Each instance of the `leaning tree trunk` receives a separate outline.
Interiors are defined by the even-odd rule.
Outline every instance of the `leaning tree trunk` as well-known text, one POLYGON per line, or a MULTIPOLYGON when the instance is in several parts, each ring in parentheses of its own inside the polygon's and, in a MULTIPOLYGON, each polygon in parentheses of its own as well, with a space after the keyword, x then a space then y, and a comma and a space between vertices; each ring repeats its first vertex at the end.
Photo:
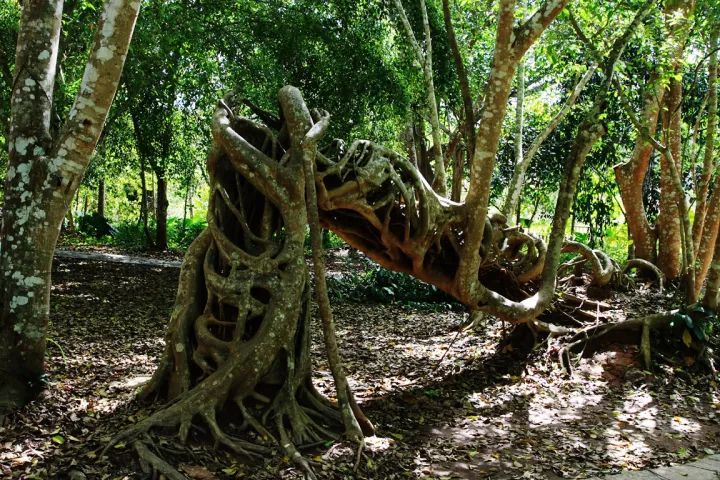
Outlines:
POLYGON ((181 438, 186 438, 193 420, 202 419, 217 442, 241 454, 264 454, 277 443, 286 449, 291 458, 308 467, 295 447, 337 437, 344 425, 338 409, 315 390, 311 380, 310 337, 310 282, 304 255, 304 242, 308 221, 305 193, 303 148, 314 122, 297 89, 286 87, 279 92, 285 125, 279 134, 234 115, 231 95, 220 103, 213 120, 214 149, 208 161, 211 194, 208 209, 208 227, 188 248, 181 273, 176 302, 166 336, 166 349, 158 369, 141 394, 144 398, 156 396, 171 401, 171 405, 126 430, 115 439, 130 438, 155 426, 178 426, 181 438), (236 439, 235 435, 246 429, 255 431, 260 439, 258 444, 236 439))

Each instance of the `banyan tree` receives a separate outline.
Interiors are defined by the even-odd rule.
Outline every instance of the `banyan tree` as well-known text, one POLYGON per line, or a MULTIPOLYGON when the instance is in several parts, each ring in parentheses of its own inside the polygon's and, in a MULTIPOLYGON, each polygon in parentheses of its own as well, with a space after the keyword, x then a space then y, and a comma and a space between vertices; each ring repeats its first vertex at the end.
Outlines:
MULTIPOLYGON (((211 184, 207 228, 187 250, 161 363, 140 397, 166 400, 167 405, 119 434, 112 442, 133 439, 155 427, 176 428, 181 439, 186 439, 194 421, 204 423, 215 442, 243 455, 261 455, 279 444, 313 476, 300 448, 345 434, 358 442, 373 429, 356 404, 342 371, 324 279, 319 226, 328 228, 381 265, 435 285, 468 307, 529 328, 569 337, 569 347, 618 328, 643 332, 643 344, 651 329, 667 327, 667 314, 613 325, 567 328, 539 318, 554 298, 561 252, 579 253, 593 267, 592 283, 604 286, 623 273, 605 254, 565 240, 564 236, 578 179, 591 146, 606 132, 602 122, 613 83, 613 71, 626 43, 651 9, 652 1, 647 1, 600 61, 600 84, 567 155, 548 243, 518 227, 509 227, 502 213, 487 213, 489 190, 477 190, 492 164, 482 164, 493 147, 484 134, 493 126, 480 127, 468 198, 460 204, 437 194, 409 158, 365 139, 352 142, 322 139, 331 117, 327 112, 309 109, 296 87, 285 87, 279 91, 280 116, 258 115, 264 122, 239 116, 244 101, 231 93, 218 103, 213 119, 213 147, 207 163, 211 184), (335 382, 337 401, 328 400, 313 387, 310 351, 311 301, 313 283, 323 326, 326 351, 335 382), (304 241, 309 226, 312 241, 314 280, 304 258, 304 241)), ((512 80, 513 63, 527 47, 521 36, 507 39, 511 55, 495 59, 486 109, 506 103, 509 91, 498 90, 512 80)), ((546 25, 559 10, 546 9, 538 24, 546 25)), ((147 459, 153 455, 138 442, 137 451, 147 459)), ((647 267, 641 260, 624 268, 647 267)), ((539 35, 540 28, 528 30, 527 35, 539 35)), ((561 9, 563 2, 549 2, 561 9)))

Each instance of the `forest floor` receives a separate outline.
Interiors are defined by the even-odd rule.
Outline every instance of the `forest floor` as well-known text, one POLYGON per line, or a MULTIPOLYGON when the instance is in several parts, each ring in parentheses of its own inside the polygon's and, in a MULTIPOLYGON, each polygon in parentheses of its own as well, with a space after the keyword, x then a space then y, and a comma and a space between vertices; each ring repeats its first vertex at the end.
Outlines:
MULTIPOLYGON (((652 374, 639 367, 637 347, 613 345, 583 359, 574 358, 574 375, 565 376, 552 349, 543 343, 527 355, 504 341, 503 327, 494 322, 475 332, 456 333, 465 316, 460 308, 444 305, 356 302, 346 298, 333 301, 342 353, 353 388, 364 411, 377 427, 377 435, 368 439, 366 453, 355 473, 351 446, 338 444, 304 454, 316 461, 318 477, 327 479, 516 478, 581 478, 688 461, 720 450, 720 395, 714 382, 689 358, 681 364, 658 364, 652 374)), ((10 417, 0 429, 0 478, 47 479, 149 479, 141 471, 132 447, 119 443, 104 459, 99 454, 113 435, 157 407, 134 403, 132 394, 152 373, 163 346, 164 330, 174 298, 179 269, 76 258, 57 258, 53 274, 52 320, 48 358, 49 386, 40 399, 10 417)), ((179 451, 174 438, 154 435, 159 453, 189 478, 202 480, 234 478, 271 479, 302 478, 301 472, 280 453, 262 464, 246 465, 225 451, 202 443, 203 431, 192 432, 189 446, 179 451)), ((621 294, 608 300, 622 316, 624 307, 633 309, 628 317, 655 311, 670 299, 647 291, 621 294)), ((333 382, 322 358, 318 326, 314 343, 317 388, 331 396, 333 382)), ((339 277, 363 264, 335 252, 331 262, 331 275, 339 277)))

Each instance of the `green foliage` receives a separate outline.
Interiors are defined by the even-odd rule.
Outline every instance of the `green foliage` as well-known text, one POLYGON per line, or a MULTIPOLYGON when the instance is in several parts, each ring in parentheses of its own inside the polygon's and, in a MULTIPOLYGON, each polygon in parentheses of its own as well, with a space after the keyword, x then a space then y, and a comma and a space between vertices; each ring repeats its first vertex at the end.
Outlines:
MULTIPOLYGON (((142 251, 147 249, 147 240, 142 225, 136 222, 131 222, 125 221, 117 225, 115 234, 110 245, 129 251, 142 251)), ((154 233, 154 229, 152 229, 150 234, 154 233)))
POLYGON ((330 295, 337 299, 345 299, 359 302, 396 303, 412 308, 425 310, 440 311, 463 308, 456 301, 433 285, 422 282, 411 276, 404 273, 394 272, 372 263, 365 259, 365 268, 358 273, 354 273, 337 278, 332 276, 328 276, 328 287, 330 295))
POLYGON ((670 325, 674 330, 682 333, 684 342, 688 347, 692 338, 701 342, 707 342, 717 327, 718 321, 716 313, 707 309, 700 303, 694 303, 696 304, 686 305, 673 313, 673 319, 670 325), (692 337, 687 337, 689 333, 692 337))
MULTIPOLYGON (((77 245, 102 245, 115 247, 129 251, 144 251, 148 249, 147 237, 141 224, 136 221, 122 221, 112 226, 102 217, 94 213, 79 217, 78 222, 78 232, 74 235, 66 235, 61 241, 66 244, 77 245)), ((194 218, 183 220, 172 216, 168 221, 168 247, 170 251, 179 252, 184 252, 194 240, 206 227, 207 223, 204 219, 194 218)), ((149 234, 154 238, 155 230, 155 225, 151 222, 149 226, 149 234)))
POLYGON ((322 238, 323 244, 323 248, 328 249, 340 248, 346 245, 343 239, 333 232, 328 230, 322 230, 323 234, 322 238))
POLYGON ((110 224, 107 218, 104 217, 96 212, 79 217, 77 223, 78 231, 86 235, 94 237, 98 239, 108 236, 112 236, 115 232, 115 230, 110 224))
POLYGON ((207 220, 198 218, 186 219, 184 223, 181 218, 171 217, 168 222, 168 242, 170 250, 185 251, 195 239, 207 226, 207 220))

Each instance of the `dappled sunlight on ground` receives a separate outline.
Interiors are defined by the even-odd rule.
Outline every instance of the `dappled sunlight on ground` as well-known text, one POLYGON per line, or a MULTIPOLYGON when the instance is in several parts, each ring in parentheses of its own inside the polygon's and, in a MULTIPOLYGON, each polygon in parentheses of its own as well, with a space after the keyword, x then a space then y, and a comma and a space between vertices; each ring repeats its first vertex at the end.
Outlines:
MULTIPOLYGON (((572 358, 574 373, 570 378, 561 370, 553 345, 543 344, 527 355, 518 348, 498 347, 505 335, 500 325, 489 322, 483 331, 455 333, 466 318, 463 313, 364 302, 336 301, 333 305, 342 353, 351 386, 364 410, 377 427, 376 436, 368 438, 359 472, 352 473, 355 452, 344 443, 304 452, 317 463, 320 479, 493 478, 582 478, 615 471, 677 462, 712 452, 720 442, 720 396, 699 370, 658 365, 655 375, 644 372, 637 362, 638 353, 635 347, 612 347, 583 359, 572 358)), ((62 260, 56 267, 53 290, 51 337, 48 353, 49 387, 42 399, 15 416, 13 427, 0 427, 0 468, 10 468, 29 478, 59 478, 71 468, 82 468, 89 478, 142 478, 135 455, 126 446, 111 451, 110 460, 97 461, 102 447, 122 428, 147 416, 151 409, 132 402, 134 392, 154 371, 174 298, 178 269, 62 260)), ((169 444, 163 454, 176 464, 204 466, 219 479, 232 478, 221 471, 226 468, 257 480, 300 479, 300 472, 279 454, 258 465, 247 466, 226 451, 195 443, 182 456, 169 444)), ((313 325, 314 381, 318 389, 333 398, 333 381, 324 359, 319 323, 313 325)), ((347 256, 331 264, 342 275, 347 256)), ((193 438, 201 439, 204 432, 198 428, 193 438)))

